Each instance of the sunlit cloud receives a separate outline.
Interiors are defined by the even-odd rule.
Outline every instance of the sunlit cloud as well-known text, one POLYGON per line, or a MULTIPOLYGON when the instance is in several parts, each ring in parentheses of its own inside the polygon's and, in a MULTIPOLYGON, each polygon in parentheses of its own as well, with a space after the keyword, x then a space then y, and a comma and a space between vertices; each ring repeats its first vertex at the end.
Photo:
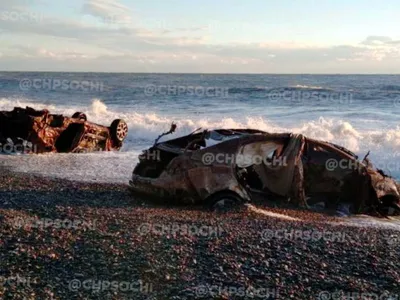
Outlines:
MULTIPOLYGON (((0 67, 7 69, 20 69, 25 66, 39 70, 43 68, 72 69, 94 71, 142 71, 157 72, 183 72, 187 71, 224 72, 326 72, 348 72, 367 71, 379 68, 389 70, 400 66, 400 40, 386 36, 368 36, 352 44, 334 45, 320 45, 314 42, 285 40, 277 41, 261 40, 257 42, 245 42, 239 34, 235 42, 219 42, 211 38, 213 28, 209 26, 190 26, 167 29, 157 28, 146 28, 143 22, 133 22, 133 9, 115 0, 86 0, 80 10, 81 15, 87 15, 99 20, 102 26, 79 18, 54 16, 50 14, 39 20, 13 20, 0 17, 0 26, 4 41, 0 49, 0 67), (111 21, 110 16, 127 22, 109 24, 105 21, 111 21), (29 36, 30 44, 25 43, 29 36)), ((17 6, 21 10, 29 10, 36 1, 18 0, 11 3, 0 0, 0 12, 17 6)))

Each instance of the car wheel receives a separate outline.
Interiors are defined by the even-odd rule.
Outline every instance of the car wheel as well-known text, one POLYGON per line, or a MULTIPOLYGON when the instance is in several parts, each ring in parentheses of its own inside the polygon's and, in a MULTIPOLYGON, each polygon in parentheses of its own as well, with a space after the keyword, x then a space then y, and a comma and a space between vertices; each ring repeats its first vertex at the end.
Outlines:
POLYGON ((85 114, 81 112, 76 112, 72 115, 72 119, 73 118, 81 120, 87 121, 87 117, 86 114, 85 114))
POLYGON ((154 177, 154 175, 156 171, 155 167, 150 165, 143 164, 139 166, 139 168, 134 171, 134 173, 139 175, 143 177, 154 177))
POLYGON ((382 214, 386 216, 396 216, 400 214, 400 205, 399 200, 396 196, 390 195, 385 195, 379 199, 380 204, 379 211, 382 214))
POLYGON ((124 120, 120 119, 117 119, 113 121, 110 127, 110 131, 111 137, 116 143, 122 143, 125 139, 128 133, 128 128, 127 124, 124 120))
POLYGON ((241 197, 240 197, 236 194, 232 192, 221 192, 211 197, 209 202, 211 210, 215 212, 221 212, 236 211, 243 207, 243 201, 241 197))

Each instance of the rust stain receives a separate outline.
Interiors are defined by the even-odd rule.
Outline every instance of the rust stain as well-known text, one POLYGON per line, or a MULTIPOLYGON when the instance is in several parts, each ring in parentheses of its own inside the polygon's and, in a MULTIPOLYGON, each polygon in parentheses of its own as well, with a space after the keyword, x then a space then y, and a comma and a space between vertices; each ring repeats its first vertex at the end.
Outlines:
POLYGON ((355 212, 375 211, 384 215, 387 207, 400 209, 399 183, 365 161, 360 162, 355 154, 340 146, 327 142, 309 139, 300 134, 282 133, 284 134, 268 133, 256 130, 220 129, 222 130, 205 131, 154 145, 145 151, 160 151, 162 159, 156 162, 142 159, 133 172, 133 181, 147 186, 147 190, 151 193, 151 187, 157 188, 157 195, 168 194, 176 197, 181 195, 201 202, 221 192, 230 191, 247 201, 252 199, 254 191, 267 197, 285 198, 298 206, 308 206, 307 201, 313 197, 317 199, 323 198, 333 205, 341 201, 352 204, 355 212), (221 153, 229 157, 233 155, 249 153, 262 156, 275 149, 272 158, 278 158, 286 163, 278 166, 270 166, 264 162, 259 164, 239 164, 223 162, 203 163, 202 158, 206 155, 216 155, 221 153), (326 164, 331 159, 349 161, 354 168, 340 168, 329 170, 326 164), (218 138, 211 146, 207 146, 207 141, 212 135, 218 138), (147 170, 156 170, 153 174, 147 170))
POLYGON ((29 107, 23 108, 16 107, 13 111, 4 111, 0 112, 0 143, 7 143, 7 139, 11 139, 15 143, 22 140, 32 143, 36 153, 53 152, 72 152, 77 153, 81 152, 104 151, 119 150, 127 133, 127 128, 126 123, 122 120, 116 120, 109 127, 96 124, 87 121, 85 115, 81 113, 77 113, 80 117, 68 117, 61 115, 52 114, 47 110, 36 110, 29 107), (117 126, 124 127, 125 131, 118 136, 117 133, 117 126))

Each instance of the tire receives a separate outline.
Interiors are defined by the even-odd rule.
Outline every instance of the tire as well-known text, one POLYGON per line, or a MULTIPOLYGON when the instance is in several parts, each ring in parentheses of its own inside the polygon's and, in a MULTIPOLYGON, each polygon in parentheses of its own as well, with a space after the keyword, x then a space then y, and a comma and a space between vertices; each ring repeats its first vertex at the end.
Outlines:
POLYGON ((386 216, 393 216, 391 215, 398 216, 400 213, 400 207, 398 198, 392 195, 388 195, 381 197, 379 200, 380 204, 379 211, 382 214, 386 216))
POLYGON ((75 112, 72 116, 72 118, 82 120, 87 121, 87 117, 86 114, 85 114, 81 112, 75 112))
POLYGON ((153 166, 144 163, 140 163, 140 164, 136 169, 135 167, 134 173, 142 177, 154 177, 154 174, 156 170, 153 166))
POLYGON ((221 192, 214 195, 209 198, 208 203, 210 210, 214 212, 218 212, 221 213, 231 211, 236 211, 240 210, 243 206, 244 202, 242 198, 235 193, 233 192, 227 191, 225 192, 221 192))
POLYGON ((120 119, 117 119, 113 121, 110 127, 110 134, 113 141, 118 144, 122 143, 125 139, 128 133, 128 128, 127 124, 124 120, 120 119))

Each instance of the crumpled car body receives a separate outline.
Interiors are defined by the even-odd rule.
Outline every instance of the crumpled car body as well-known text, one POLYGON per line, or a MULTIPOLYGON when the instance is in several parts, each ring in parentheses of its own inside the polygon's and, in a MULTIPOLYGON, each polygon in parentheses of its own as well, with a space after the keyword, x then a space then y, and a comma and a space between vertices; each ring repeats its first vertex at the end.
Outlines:
POLYGON ((121 148, 128 131, 128 127, 124 121, 120 119, 114 120, 110 127, 99 125, 94 123, 88 122, 85 114, 78 112, 71 117, 67 117, 59 114, 52 114, 47 110, 36 110, 30 107, 22 108, 16 107, 11 111, 0 111, 0 141, 3 151, 13 146, 17 149, 22 149, 24 153, 46 153, 44 152, 72 153, 119 150, 121 148))
POLYGON ((371 210, 378 211, 382 214, 388 214, 389 208, 400 210, 399 186, 396 181, 371 165, 366 158, 362 163, 355 154, 344 148, 331 143, 310 139, 300 134, 283 133, 279 134, 247 129, 221 129, 196 133, 156 144, 142 153, 132 175, 130 186, 134 192, 176 200, 186 203, 207 203, 217 195, 229 193, 246 202, 256 198, 285 200, 300 206, 305 206, 322 201, 328 205, 335 205, 340 202, 351 203, 353 213, 364 213, 371 210))

